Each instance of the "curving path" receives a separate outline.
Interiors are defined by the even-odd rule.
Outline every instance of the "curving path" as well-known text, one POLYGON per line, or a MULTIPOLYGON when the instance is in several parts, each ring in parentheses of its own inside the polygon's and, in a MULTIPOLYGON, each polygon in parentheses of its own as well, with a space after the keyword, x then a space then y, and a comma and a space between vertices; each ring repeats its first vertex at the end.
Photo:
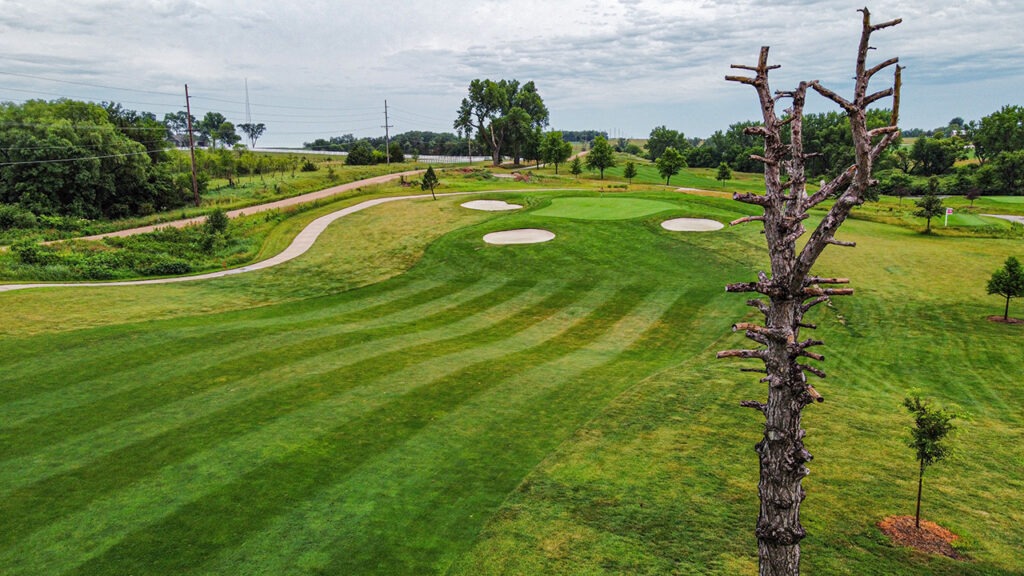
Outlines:
MULTIPOLYGON (((232 218, 302 204, 329 197, 366 186, 386 183, 404 176, 414 176, 425 172, 425 169, 408 171, 378 176, 352 182, 264 204, 255 205, 226 212, 227 217, 232 218)), ((182 228, 190 225, 199 224, 207 220, 205 215, 201 216, 95 235, 77 238, 83 240, 97 240, 106 237, 122 237, 151 232, 161 228, 169 227, 182 228)))
POLYGON ((1005 215, 989 214, 981 214, 981 216, 992 217, 1001 219, 1022 224, 1024 224, 1024 216, 1005 215))
MULTIPOLYGON (((59 287, 88 287, 131 286, 185 282, 223 277, 272 267, 296 258, 308 251, 319 236, 331 223, 350 214, 385 203, 403 200, 430 198, 431 194, 411 195, 371 199, 320 217, 311 222, 298 234, 284 251, 268 259, 241 267, 196 275, 144 280, 105 282, 33 283, 0 285, 0 292, 34 288, 59 287)), ((324 197, 338 193, 339 186, 317 192, 273 203, 243 209, 234 213, 247 210, 251 213, 280 207, 282 202, 293 201, 285 205, 298 204, 294 200, 301 197, 309 202, 311 196, 324 197)), ((522 192, 524 190, 484 190, 438 194, 438 197, 484 194, 522 192)), ((153 227, 145 227, 112 233, 107 235, 125 235, 142 233, 153 227)), ((184 226, 194 219, 178 221, 157 226, 179 225, 184 226)), ((375 178, 346 185, 354 188, 368 183, 375 178)), ((575 190, 573 189, 533 189, 533 192, 575 190)), ((197 220, 202 221, 205 217, 197 220)))

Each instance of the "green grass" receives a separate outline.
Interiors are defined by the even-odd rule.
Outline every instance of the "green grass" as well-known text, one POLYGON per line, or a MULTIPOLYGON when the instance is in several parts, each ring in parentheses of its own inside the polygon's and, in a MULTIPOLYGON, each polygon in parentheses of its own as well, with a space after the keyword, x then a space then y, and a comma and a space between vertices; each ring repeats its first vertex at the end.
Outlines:
POLYGON ((989 196, 979 200, 983 200, 987 202, 993 202, 999 204, 1016 204, 1014 205, 1024 204, 1024 196, 989 196))
POLYGON ((675 209, 679 205, 666 202, 639 198, 627 198, 568 197, 553 199, 549 206, 536 210, 535 215, 586 220, 623 220, 637 218, 675 209))
MULTIPOLYGON (((528 207, 513 214, 463 210, 464 197, 385 204, 341 219, 305 256, 274 269, 192 284, 0 293, 5 315, 0 344, 0 561, 5 574, 756 574, 756 454, 762 422, 738 402, 765 396, 756 376, 735 371, 743 363, 714 360, 714 351, 745 345, 729 325, 752 315, 741 297, 723 292, 724 283, 751 279, 765 263, 756 224, 702 234, 669 233, 658 226, 667 214, 731 219, 750 212, 750 207, 715 197, 649 192, 615 198, 663 202, 672 210, 628 220, 553 219, 540 214, 582 193, 523 191, 499 197, 528 207), (489 246, 480 239, 487 232, 542 225, 558 236, 539 245, 489 246)), ((808 449, 815 454, 804 509, 804 574, 1007 575, 1024 573, 1024 459, 1024 390, 1020 385, 1020 327, 987 322, 1002 304, 984 293, 984 280, 1010 255, 1024 256, 1016 239, 927 236, 896 226, 855 219, 839 235, 859 248, 827 250, 817 273, 851 277, 858 294, 812 313, 827 347, 829 379, 818 385, 828 401, 805 410, 808 449), (899 402, 909 389, 970 414, 955 440, 959 455, 926 473, 924 515, 960 533, 969 564, 931 558, 889 545, 874 526, 887 515, 912 513, 917 468, 903 437, 909 421, 899 402)), ((268 245, 282 245, 303 221, 337 206, 303 212, 270 233, 268 245)))

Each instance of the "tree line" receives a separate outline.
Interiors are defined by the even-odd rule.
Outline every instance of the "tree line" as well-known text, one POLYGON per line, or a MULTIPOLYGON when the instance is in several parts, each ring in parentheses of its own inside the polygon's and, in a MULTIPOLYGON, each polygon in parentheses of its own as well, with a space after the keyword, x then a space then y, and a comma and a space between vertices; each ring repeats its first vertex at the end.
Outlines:
MULTIPOLYGON (((922 194, 935 187, 928 179, 939 176, 939 193, 959 195, 1016 195, 1024 193, 1024 107, 1008 105, 976 122, 966 122, 959 118, 953 118, 947 126, 927 131, 911 129, 903 132, 908 137, 914 137, 913 144, 907 145, 899 138, 878 160, 879 192, 901 196, 922 194), (978 161, 961 165, 957 163, 972 157, 978 161)), ((759 125, 754 122, 738 122, 703 139, 688 138, 681 132, 658 126, 651 130, 643 156, 656 163, 669 147, 680 152, 688 166, 710 168, 726 164, 732 169, 744 172, 762 172, 763 165, 751 156, 761 154, 760 144, 746 130, 759 125)), ((853 153, 848 117, 839 111, 804 115, 804 149, 809 155, 805 172, 812 178, 832 178, 852 163, 853 153)), ((891 114, 888 109, 867 110, 868 129, 884 126, 891 114)))
MULTIPOLYGON (((167 114, 161 122, 153 113, 127 109, 117 102, 94 103, 63 99, 52 101, 31 100, 21 104, 0 102, 0 226, 7 228, 36 221, 40 217, 66 217, 84 219, 114 219, 143 215, 179 208, 194 201, 190 160, 173 148, 188 144, 188 120, 185 112, 167 114)), ((234 125, 217 112, 209 112, 200 120, 192 118, 193 137, 197 144, 209 148, 197 150, 200 193, 211 176, 232 179, 240 175, 295 169, 296 160, 274 160, 231 148, 241 141, 234 125)), ((266 130, 263 124, 241 124, 242 131, 253 145, 266 130)))

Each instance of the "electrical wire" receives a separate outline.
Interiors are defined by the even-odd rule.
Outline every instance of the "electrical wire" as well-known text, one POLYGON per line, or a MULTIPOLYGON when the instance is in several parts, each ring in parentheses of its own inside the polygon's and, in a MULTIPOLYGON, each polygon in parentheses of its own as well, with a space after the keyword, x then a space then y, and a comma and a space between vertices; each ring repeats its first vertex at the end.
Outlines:
POLYGON ((0 167, 54 163, 64 163, 80 161, 102 159, 134 156, 164 151, 164 149, 155 149, 136 152, 87 157, 56 159, 10 162, 0 163, 0 167))

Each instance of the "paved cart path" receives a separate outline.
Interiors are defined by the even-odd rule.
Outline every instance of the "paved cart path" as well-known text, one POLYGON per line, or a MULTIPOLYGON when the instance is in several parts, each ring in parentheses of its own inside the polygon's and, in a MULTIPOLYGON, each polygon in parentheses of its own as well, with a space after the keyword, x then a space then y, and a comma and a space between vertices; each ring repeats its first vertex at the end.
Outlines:
MULTIPOLYGON (((32 288, 132 286, 186 282, 223 277, 272 267, 293 259, 308 251, 319 236, 331 223, 347 215, 381 204, 397 201, 430 198, 431 194, 422 194, 379 198, 368 200, 320 217, 314 220, 301 231, 284 251, 268 259, 241 267, 196 275, 156 279, 109 282, 28 283, 0 285, 0 292, 32 288)), ((484 190, 477 191, 437 194, 438 197, 521 192, 525 190, 484 190)), ((282 205, 280 202, 242 209, 252 214, 256 209, 269 210, 282 205)), ((315 193, 323 197, 338 193, 340 186, 315 193)), ((149 230, 143 229, 133 229, 114 233, 120 235, 137 234, 149 230)), ((575 190, 562 188, 560 189, 534 189, 528 190, 533 192, 575 190)), ((184 220, 159 226, 165 226, 173 224, 187 225, 188 221, 184 220)), ((309 202, 311 194, 289 199, 304 198, 309 202)), ((364 180, 353 184, 364 185, 370 180, 364 180)))

